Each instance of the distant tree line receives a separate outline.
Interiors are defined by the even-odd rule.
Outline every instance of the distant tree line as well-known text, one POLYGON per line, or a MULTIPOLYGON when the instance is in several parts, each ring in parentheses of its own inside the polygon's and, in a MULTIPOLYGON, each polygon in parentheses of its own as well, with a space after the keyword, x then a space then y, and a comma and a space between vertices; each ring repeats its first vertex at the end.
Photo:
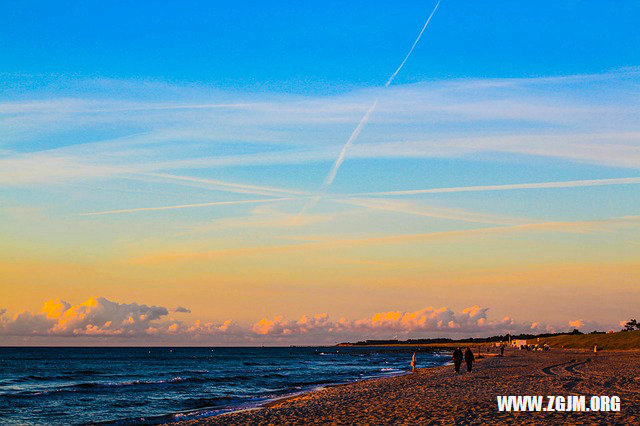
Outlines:
POLYGON ((627 331, 640 330, 640 324, 636 319, 632 319, 625 323, 623 330, 622 328, 622 331, 627 331))
MULTIPOLYGON (((351 342, 340 343, 337 345, 348 346, 390 345, 400 344, 413 345, 426 344, 483 343, 503 342, 512 339, 525 339, 544 338, 563 335, 582 335, 583 333, 576 328, 569 332, 548 333, 538 334, 529 334, 523 333, 515 335, 511 335, 507 334, 481 338, 468 338, 462 339, 440 338, 406 339, 408 340, 388 339, 370 339, 353 343, 351 342)), ((623 331, 627 331, 640 330, 640 324, 636 319, 632 319, 624 325, 623 331)), ((600 331, 594 330, 588 334, 607 334, 603 331, 600 331)))
MULTIPOLYGON (((437 344, 460 343, 486 343, 507 341, 510 339, 522 339, 543 338, 569 334, 584 334, 575 328, 573 331, 569 332, 534 334, 523 334, 512 335, 506 334, 480 338, 468 338, 462 339, 440 338, 410 339, 405 340, 389 339, 370 339, 353 343, 341 343, 338 345, 352 345, 356 346, 375 345, 404 344, 410 345, 425 344, 437 344)), ((595 331, 592 333, 605 333, 595 331)))

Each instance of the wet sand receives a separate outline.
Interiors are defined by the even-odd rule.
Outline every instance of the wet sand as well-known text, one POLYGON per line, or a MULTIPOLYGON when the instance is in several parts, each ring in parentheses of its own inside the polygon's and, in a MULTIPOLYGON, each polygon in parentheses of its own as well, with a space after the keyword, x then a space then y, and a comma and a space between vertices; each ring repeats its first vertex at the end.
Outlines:
POLYGON ((226 414, 182 423, 191 425, 244 424, 422 424, 479 424, 483 423, 536 424, 547 422, 557 423, 562 422, 592 424, 640 424, 640 352, 602 352, 598 353, 571 351, 531 352, 508 350, 503 357, 487 357, 476 362, 473 373, 455 374, 452 366, 423 369, 414 374, 396 377, 382 378, 333 387, 274 402, 261 409, 226 414), (496 400, 497 395, 585 395, 588 408, 591 395, 618 395, 621 399, 620 412, 498 412, 496 400))

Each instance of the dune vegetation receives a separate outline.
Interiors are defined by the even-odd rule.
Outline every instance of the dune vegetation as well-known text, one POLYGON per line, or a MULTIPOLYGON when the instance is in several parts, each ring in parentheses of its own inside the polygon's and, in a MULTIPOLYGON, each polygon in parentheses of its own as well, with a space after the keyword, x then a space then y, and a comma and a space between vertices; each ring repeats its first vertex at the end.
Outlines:
POLYGON ((549 345, 553 348, 582 349, 593 349, 594 345, 597 345, 599 350, 625 350, 640 349, 640 329, 633 331, 623 331, 605 334, 567 334, 544 338, 540 338, 540 343, 545 343, 549 345))

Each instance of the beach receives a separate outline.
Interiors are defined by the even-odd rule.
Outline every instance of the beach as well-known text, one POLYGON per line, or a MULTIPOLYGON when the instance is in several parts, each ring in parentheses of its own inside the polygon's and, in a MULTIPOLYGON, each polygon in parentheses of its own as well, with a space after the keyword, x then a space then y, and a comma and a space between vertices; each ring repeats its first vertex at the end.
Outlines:
MULTIPOLYGON (((511 424, 536 424, 544 422, 631 424, 640 422, 640 351, 605 351, 595 354, 589 351, 557 350, 546 352, 531 352, 508 349, 503 358, 492 354, 477 360, 472 373, 455 374, 452 366, 419 369, 416 373, 393 377, 375 379, 326 388, 293 397, 275 401, 261 408, 224 414, 180 423, 186 425, 247 424, 351 424, 423 424, 427 423, 458 424, 504 423, 511 424), (620 412, 499 412, 497 406, 496 397, 502 395, 586 395, 586 408, 592 395, 619 396, 621 401, 620 412)), ((545 397, 543 407, 549 401, 545 397)))

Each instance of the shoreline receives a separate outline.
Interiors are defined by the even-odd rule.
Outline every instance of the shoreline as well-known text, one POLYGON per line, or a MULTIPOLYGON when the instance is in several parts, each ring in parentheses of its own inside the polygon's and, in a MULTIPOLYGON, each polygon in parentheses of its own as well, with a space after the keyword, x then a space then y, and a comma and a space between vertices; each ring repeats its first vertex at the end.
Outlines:
MULTIPOLYGON (((167 424, 172 424, 204 420, 210 417, 221 417, 223 416, 275 407, 282 403, 295 400, 307 394, 318 392, 330 388, 337 388, 363 382, 380 380, 414 374, 409 370, 401 372, 351 381, 320 385, 315 386, 309 389, 285 395, 249 406, 241 408, 220 409, 221 412, 191 419, 177 420, 167 424)), ((484 353, 476 355, 476 363, 481 361, 487 358, 501 356, 496 353, 484 353)), ((417 368, 416 372, 420 370, 430 369, 447 368, 454 364, 450 361, 443 365, 439 365, 417 368)), ((428 347, 436 349, 454 349, 454 347, 445 346, 432 347, 425 345, 428 347)), ((391 346, 412 347, 426 347, 424 345, 393 345, 391 346)), ((387 347, 376 345, 368 345, 365 347, 387 347)), ((171 415, 180 414, 184 412, 170 414, 171 415)), ((215 407, 210 408, 215 411, 215 407)))
MULTIPOLYGON (((178 424, 201 421, 214 417, 220 417, 240 413, 259 410, 272 407, 286 401, 293 400, 305 395, 321 391, 325 389, 352 385, 359 383, 403 376, 412 374, 408 367, 407 369, 377 376, 363 378, 345 382, 341 382, 313 385, 306 389, 253 403, 242 404, 236 407, 203 407, 197 410, 188 410, 171 413, 159 416, 156 418, 169 418, 172 416, 177 416, 184 415, 185 419, 176 419, 163 424, 178 424), (211 414, 196 414, 201 411, 208 412, 211 414)), ((445 349, 449 349, 453 350, 454 347, 441 347, 435 347, 427 348, 429 353, 441 353, 445 349)), ((452 362, 447 358, 444 365, 435 365, 423 367, 418 369, 427 369, 442 368, 452 362)), ((426 349, 421 345, 403 345, 402 349, 409 347, 413 347, 417 349, 426 349)), ((386 346, 375 345, 374 347, 386 347, 386 346)))
MULTIPOLYGON (((216 418, 235 414, 271 408, 285 402, 294 400, 305 395, 323 391, 330 388, 337 388, 370 381, 382 380, 389 378, 399 377, 412 374, 411 371, 402 371, 402 372, 367 378, 346 382, 340 382, 327 384, 317 385, 305 390, 283 395, 278 397, 253 404, 248 404, 244 407, 228 408, 203 407, 202 410, 220 411, 218 413, 199 416, 194 414, 193 418, 189 418, 181 420, 176 420, 163 424, 172 425, 204 421, 210 418, 216 417, 216 418)), ((196 413, 192 410, 161 415, 157 418, 162 418, 184 414, 187 418, 189 413, 196 413)), ((429 367, 423 367, 423 369, 430 369, 447 367, 445 365, 438 365, 429 367)), ((108 423, 118 422, 112 421, 108 423)))
MULTIPOLYGON (((404 371, 393 374, 390 374, 382 376, 372 377, 346 382, 342 382, 315 386, 307 390, 304 390, 290 394, 286 394, 279 397, 255 404, 255 406, 250 406, 239 408, 220 409, 219 413, 197 417, 192 419, 178 420, 166 424, 170 425, 181 424, 192 424, 195 422, 205 421, 209 418, 217 418, 241 413, 261 410, 276 407, 283 403, 294 401, 306 395, 321 392, 326 389, 344 387, 360 383, 377 381, 416 374, 409 371, 404 371)), ((423 370, 442 369, 449 367, 453 364, 449 361, 445 365, 436 365, 427 367, 417 368, 416 372, 423 370)), ((183 413, 187 414, 190 412, 180 412, 169 414, 169 416, 183 413)), ((498 356, 496 353, 489 356, 498 356)), ((215 411, 215 406, 210 408, 215 411)), ((480 361, 484 360, 481 356, 480 361)))
MULTIPOLYGON (((404 371, 393 374, 390 374, 383 376, 372 377, 348 382, 343 382, 330 384, 320 385, 308 390, 276 398, 255 408, 255 409, 270 408, 291 400, 293 400, 310 393, 319 392, 331 388, 337 388, 363 382, 379 380, 388 378, 399 377, 412 374, 411 371, 404 371)), ((433 366, 431 367, 423 367, 426 368, 440 368, 446 366, 433 366)), ((221 415, 228 414, 232 414, 233 412, 219 414, 221 415)))
POLYGON ((232 411, 209 417, 176 422, 181 425, 339 423, 367 423, 371 424, 392 423, 483 423, 500 421, 510 423, 535 422, 640 423, 640 359, 635 351, 607 351, 596 354, 574 350, 557 350, 549 352, 532 352, 508 350, 504 357, 494 356, 486 357, 475 363, 473 372, 456 375, 450 365, 423 368, 414 373, 367 379, 349 383, 327 386, 299 394, 277 399, 250 410, 232 411), (621 412, 498 412, 495 397, 500 395, 586 395, 588 400, 591 395, 615 395, 621 398, 621 412))

